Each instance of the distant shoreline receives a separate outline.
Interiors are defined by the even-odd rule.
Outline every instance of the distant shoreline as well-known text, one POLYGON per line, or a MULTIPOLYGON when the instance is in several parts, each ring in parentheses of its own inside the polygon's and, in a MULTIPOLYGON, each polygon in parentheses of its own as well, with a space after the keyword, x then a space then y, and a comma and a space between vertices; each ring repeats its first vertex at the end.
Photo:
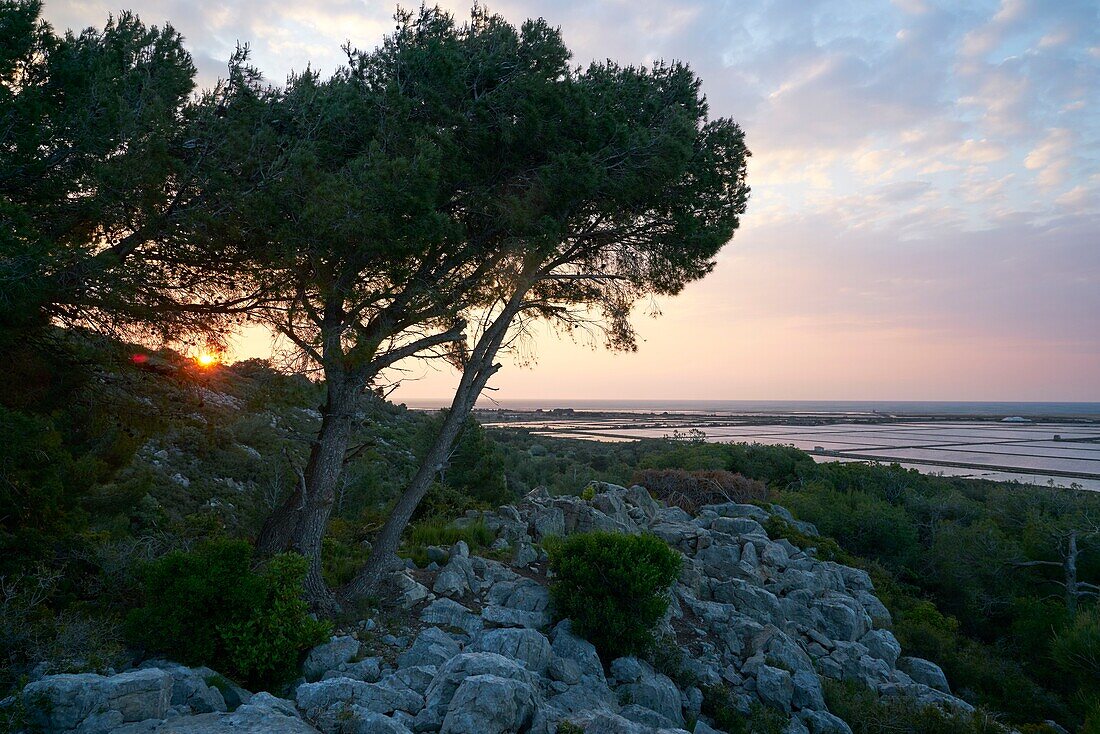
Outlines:
MULTIPOLYGON (((1100 422, 1100 402, 914 401, 746 401, 724 400, 574 400, 512 399, 479 403, 475 411, 482 414, 534 413, 543 418, 567 414, 575 418, 618 415, 631 416, 667 416, 721 419, 830 421, 835 420, 882 421, 903 420, 1001 420, 1005 418, 1020 417, 1036 422, 1100 422)), ((408 408, 426 410, 446 407, 448 400, 407 400, 408 408)))

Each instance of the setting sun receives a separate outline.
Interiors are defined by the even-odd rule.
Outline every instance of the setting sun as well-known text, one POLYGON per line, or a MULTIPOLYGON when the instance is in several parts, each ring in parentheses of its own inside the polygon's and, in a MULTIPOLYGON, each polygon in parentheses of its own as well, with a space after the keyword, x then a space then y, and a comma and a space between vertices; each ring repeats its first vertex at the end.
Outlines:
POLYGON ((202 367, 209 367, 215 365, 219 360, 218 356, 214 354, 205 352, 199 354, 194 358, 197 364, 202 367))

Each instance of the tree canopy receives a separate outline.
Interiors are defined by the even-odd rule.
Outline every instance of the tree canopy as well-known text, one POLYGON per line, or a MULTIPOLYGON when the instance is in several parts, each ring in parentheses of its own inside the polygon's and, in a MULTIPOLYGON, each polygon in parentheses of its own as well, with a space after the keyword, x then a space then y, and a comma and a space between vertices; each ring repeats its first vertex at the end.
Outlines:
POLYGON ((230 297, 232 282, 216 253, 195 250, 193 241, 175 237, 178 225, 196 206, 212 204, 205 197, 205 159, 216 141, 204 136, 206 109, 193 103, 195 68, 179 34, 170 26, 147 26, 129 11, 108 20, 104 28, 57 35, 42 18, 39 0, 3 0, 0 4, 0 234, 0 325, 9 330, 53 321, 118 331, 135 324, 170 334, 176 329, 207 331, 215 326, 230 297))

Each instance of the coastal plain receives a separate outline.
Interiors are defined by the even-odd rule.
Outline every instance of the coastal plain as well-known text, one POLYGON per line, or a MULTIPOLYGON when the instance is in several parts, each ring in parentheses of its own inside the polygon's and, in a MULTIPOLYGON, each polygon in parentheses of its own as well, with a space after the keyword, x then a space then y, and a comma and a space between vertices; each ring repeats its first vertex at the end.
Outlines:
POLYGON ((790 445, 810 453, 816 461, 867 461, 894 463, 926 473, 1064 487, 1075 487, 1100 491, 1100 422, 1092 420, 955 418, 939 416, 901 417, 865 416, 781 416, 580 411, 561 409, 540 411, 479 411, 479 420, 487 427, 525 428, 538 435, 611 442, 659 438, 675 438, 713 442, 790 445))

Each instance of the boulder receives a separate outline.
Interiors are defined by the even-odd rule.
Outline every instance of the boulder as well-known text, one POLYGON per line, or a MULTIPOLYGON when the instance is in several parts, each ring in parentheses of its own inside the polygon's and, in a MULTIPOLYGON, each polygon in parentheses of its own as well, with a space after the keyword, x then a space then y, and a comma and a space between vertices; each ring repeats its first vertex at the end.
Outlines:
POLYGON ((429 624, 460 629, 471 635, 480 630, 484 624, 481 617, 472 613, 467 607, 451 599, 441 598, 430 603, 421 613, 420 619, 429 624))
POLYGON ((398 656, 397 660, 399 667, 438 666, 461 652, 460 644, 451 636, 436 627, 426 627, 416 638, 410 648, 398 656))
POLYGON ((571 622, 565 620, 557 625, 552 633, 551 657, 549 663, 549 674, 551 678, 570 684, 576 684, 587 678, 595 680, 602 684, 606 682, 603 667, 595 647, 589 642, 572 634, 571 622))
POLYGON ((303 664, 303 673, 307 681, 315 681, 321 678, 327 671, 334 670, 339 666, 350 661, 359 653, 359 641, 351 636, 333 636, 329 641, 312 649, 307 656, 303 664))
POLYGON ((347 711, 340 723, 340 734, 413 734, 410 730, 397 719, 352 705, 347 711))
POLYGON ((974 713, 974 707, 967 702, 954 696, 920 683, 905 684, 905 683, 881 683, 877 690, 884 696, 900 696, 910 698, 920 707, 935 706, 945 710, 966 714, 974 713))
POLYGON ((781 711, 790 711, 794 689, 791 675, 788 671, 762 664, 756 674, 756 692, 763 703, 781 711))
POLYGON ((355 662, 343 663, 333 670, 328 671, 323 675, 322 679, 338 677, 345 677, 368 682, 377 682, 381 674, 381 658, 371 657, 355 662))
POLYGON ((713 530, 735 536, 748 535, 750 534, 761 535, 767 538, 766 532, 760 523, 750 518, 744 517, 720 517, 714 519, 710 526, 713 530))
MULTIPOLYGON (((884 661, 892 668, 896 666, 901 650, 901 646, 891 632, 884 630, 872 630, 858 640, 867 648, 869 655, 884 661)), ((946 685, 946 679, 943 684, 946 685)))
POLYGON ((398 600, 402 607, 408 609, 428 598, 430 594, 428 588, 411 577, 404 571, 398 571, 390 575, 390 582, 398 591, 398 600))
POLYGON ((807 727, 812 734, 853 734, 848 724, 838 717, 824 710, 802 710, 798 715, 800 719, 807 727))
MULTIPOLYGON (((201 715, 177 717, 156 724, 153 728, 144 728, 142 724, 131 725, 114 730, 115 734, 318 734, 318 730, 298 717, 293 708, 278 704, 269 704, 258 697, 266 694, 257 694, 255 704, 251 701, 231 713, 210 713, 201 715)), ((395 732, 392 734, 406 734, 406 732, 395 732)))
POLYGON ((734 605, 738 611, 763 624, 772 623, 783 623, 779 602, 775 595, 763 588, 740 579, 733 579, 716 585, 712 592, 714 599, 719 602, 734 605))
POLYGON ((560 536, 565 534, 565 515, 560 507, 541 507, 533 514, 531 522, 532 535, 536 540, 541 541, 550 536, 560 536))
POLYGON ((612 676, 617 683, 615 689, 622 699, 656 712, 677 726, 683 726, 682 699, 680 691, 670 678, 653 670, 649 665, 631 657, 615 659, 611 666, 612 676))
POLYGON ((219 689, 207 682, 220 677, 212 670, 206 667, 190 668, 167 660, 151 660, 142 664, 140 669, 160 669, 168 673, 172 678, 171 707, 183 707, 193 714, 216 712, 224 712, 228 708, 224 697, 219 689))
POLYGON ((486 674, 465 677, 450 700, 439 734, 508 734, 526 729, 534 716, 538 703, 538 699, 534 686, 526 681, 486 674))
POLYGON ((548 612, 542 612, 528 611, 506 607, 491 605, 483 608, 481 617, 484 624, 491 627, 513 627, 533 629, 540 629, 547 626, 551 620, 548 612))
POLYGON ((703 506, 699 511, 700 514, 711 512, 718 516, 728 518, 749 518, 761 523, 766 522, 770 517, 769 513, 764 509, 754 505, 730 502, 703 506))
POLYGON ((514 575, 514 578, 493 583, 488 592, 488 601, 493 605, 525 611, 542 612, 548 609, 550 602, 550 595, 546 587, 531 579, 514 575))
MULTIPOLYGON (((455 597, 461 597, 471 593, 477 593, 480 589, 480 584, 468 554, 468 547, 465 556, 458 553, 452 553, 449 562, 437 576, 432 589, 436 594, 455 597)), ((465 548, 465 542, 461 545, 465 548)))
POLYGON ((897 663, 897 667, 911 677, 914 681, 945 693, 950 694, 950 689, 945 675, 940 667, 931 661, 914 657, 901 657, 897 663))
POLYGON ((171 702, 173 686, 172 676, 164 670, 152 668, 132 671, 109 677, 92 674, 67 674, 47 676, 26 686, 21 694, 29 723, 47 734, 75 729, 91 716, 97 715, 97 719, 89 723, 89 729, 99 728, 152 719, 161 719, 166 716, 171 702))
POLYGON ((423 706, 423 697, 414 691, 387 683, 368 683, 347 678, 334 678, 300 685, 295 693, 296 705, 309 719, 328 729, 354 706, 380 714, 390 714, 398 710, 416 712, 423 706))
POLYGON ((475 636, 468 649, 472 652, 492 652, 523 663, 528 669, 540 675, 545 673, 549 664, 551 653, 551 646, 547 638, 535 630, 510 628, 486 630, 475 636))
POLYGON ((448 711, 451 701, 462 682, 472 676, 488 675, 520 681, 534 688, 537 684, 537 677, 521 664, 495 653, 481 652, 470 652, 457 655, 442 665, 424 695, 425 703, 424 707, 416 716, 416 731, 436 730, 441 726, 448 711))

